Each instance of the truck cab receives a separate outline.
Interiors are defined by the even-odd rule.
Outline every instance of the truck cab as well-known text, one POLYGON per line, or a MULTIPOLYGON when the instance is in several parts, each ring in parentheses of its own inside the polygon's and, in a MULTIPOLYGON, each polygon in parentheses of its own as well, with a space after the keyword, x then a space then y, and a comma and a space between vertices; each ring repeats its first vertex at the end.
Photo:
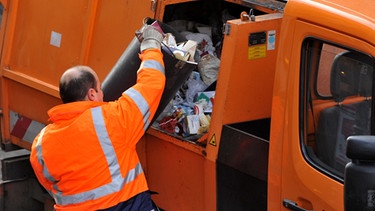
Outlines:
MULTIPOLYGON (((353 135, 370 135, 374 134, 372 101, 373 85, 374 53, 374 42, 370 35, 374 27, 374 20, 369 9, 374 4, 365 6, 365 2, 335 1, 289 1, 284 13, 281 31, 280 46, 277 62, 272 104, 272 120, 270 144, 268 184, 269 196, 268 210, 279 210, 282 204, 273 202, 280 202, 286 199, 292 200, 307 210, 344 210, 343 194, 345 166, 350 160, 346 155, 346 139, 353 135)), ((368 206, 373 206, 371 201, 368 206)))

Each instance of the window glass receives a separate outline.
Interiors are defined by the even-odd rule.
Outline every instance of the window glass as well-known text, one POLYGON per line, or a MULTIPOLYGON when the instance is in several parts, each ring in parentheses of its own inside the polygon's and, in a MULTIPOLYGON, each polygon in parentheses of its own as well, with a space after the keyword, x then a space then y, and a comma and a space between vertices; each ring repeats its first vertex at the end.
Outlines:
POLYGON ((367 135, 371 134, 371 117, 373 70, 374 62, 372 57, 357 51, 341 47, 318 40, 310 38, 305 41, 302 51, 302 76, 301 85, 302 89, 301 96, 302 101, 301 106, 304 110, 302 120, 304 134, 302 135, 304 150, 308 158, 314 166, 331 175, 342 180, 346 163, 350 161, 346 156, 346 139, 352 135, 367 135))
POLYGON ((3 15, 4 7, 2 3, 0 3, 0 28, 2 24, 2 19, 3 15))
POLYGON ((317 73, 317 77, 316 84, 317 82, 316 90, 319 95, 324 97, 325 96, 331 96, 330 89, 330 72, 335 56, 345 50, 341 48, 332 46, 331 45, 323 44, 321 52, 320 60, 319 65, 319 70, 317 73))

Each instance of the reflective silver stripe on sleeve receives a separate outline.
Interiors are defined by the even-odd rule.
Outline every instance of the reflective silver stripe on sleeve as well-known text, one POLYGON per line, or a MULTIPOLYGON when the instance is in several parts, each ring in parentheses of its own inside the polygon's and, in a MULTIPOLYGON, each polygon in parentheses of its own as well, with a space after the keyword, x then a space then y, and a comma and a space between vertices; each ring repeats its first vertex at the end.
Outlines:
POLYGON ((59 191, 54 197, 58 205, 64 205, 80 203, 90 200, 94 200, 107 195, 120 191, 124 186, 126 184, 136 179, 138 175, 142 174, 143 170, 139 162, 134 168, 129 170, 127 174, 124 178, 121 176, 120 167, 111 141, 108 135, 102 113, 101 107, 96 107, 91 109, 95 130, 96 132, 108 164, 112 180, 111 183, 105 184, 97 188, 87 191, 72 195, 65 195, 59 191))
POLYGON ((140 69, 145 68, 149 68, 158 70, 164 74, 165 74, 165 69, 162 64, 155 60, 146 60, 141 63, 140 69))
POLYGON ((150 109, 149 105, 140 92, 133 88, 130 88, 123 93, 127 95, 135 102, 135 103, 139 109, 143 116, 144 128, 144 132, 147 129, 150 123, 149 119, 150 115, 150 109))

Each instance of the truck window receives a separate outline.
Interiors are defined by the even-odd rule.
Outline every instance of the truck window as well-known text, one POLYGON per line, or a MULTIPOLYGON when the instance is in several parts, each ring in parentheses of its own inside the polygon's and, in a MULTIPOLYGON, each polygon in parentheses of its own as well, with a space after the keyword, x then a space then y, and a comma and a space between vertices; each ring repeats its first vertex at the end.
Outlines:
POLYGON ((0 3, 0 28, 2 24, 2 20, 4 9, 4 7, 2 3, 0 3))
POLYGON ((301 82, 301 107, 305 115, 301 115, 301 122, 304 128, 302 137, 303 143, 303 151, 307 160, 318 169, 342 182, 343 180, 344 171, 346 163, 350 161, 346 156, 346 139, 352 135, 367 135, 372 134, 371 115, 372 117, 372 104, 374 59, 366 54, 350 49, 338 46, 315 39, 310 38, 305 41, 302 49, 301 82))

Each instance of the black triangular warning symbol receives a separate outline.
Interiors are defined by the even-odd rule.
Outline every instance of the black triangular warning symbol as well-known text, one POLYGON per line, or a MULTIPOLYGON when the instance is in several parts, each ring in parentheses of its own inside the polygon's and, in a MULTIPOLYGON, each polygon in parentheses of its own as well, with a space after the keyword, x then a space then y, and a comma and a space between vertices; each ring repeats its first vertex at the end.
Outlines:
POLYGON ((214 146, 216 146, 216 140, 215 133, 211 138, 209 143, 214 146))

